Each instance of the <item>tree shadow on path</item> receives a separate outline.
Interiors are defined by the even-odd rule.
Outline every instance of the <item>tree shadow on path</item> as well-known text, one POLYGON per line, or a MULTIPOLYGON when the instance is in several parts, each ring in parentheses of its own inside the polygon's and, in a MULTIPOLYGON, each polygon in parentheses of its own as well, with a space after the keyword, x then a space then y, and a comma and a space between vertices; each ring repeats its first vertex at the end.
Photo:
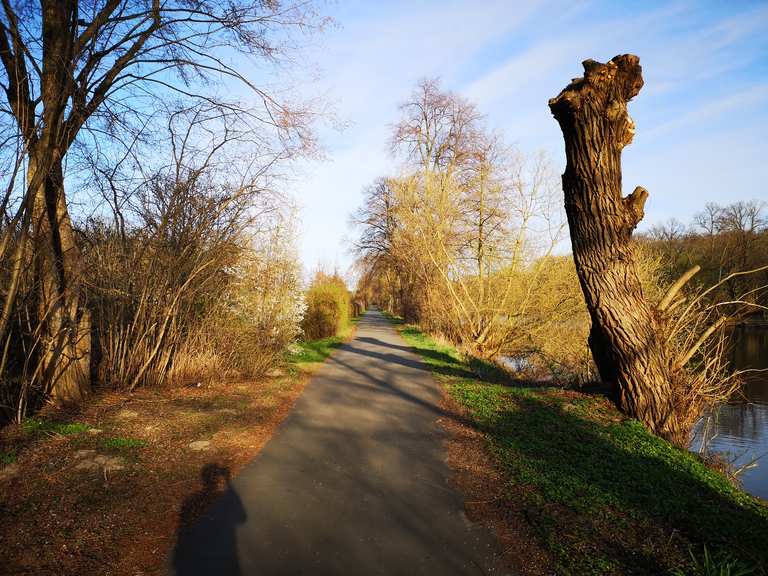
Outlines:
POLYGON ((451 356, 445 353, 429 349, 410 346, 404 346, 390 343, 371 337, 359 337, 357 341, 421 356, 422 359, 413 359, 405 357, 398 353, 383 353, 366 350, 353 346, 347 346, 352 351, 367 356, 422 370, 429 371, 447 376, 463 378, 477 378, 478 374, 464 368, 451 356))

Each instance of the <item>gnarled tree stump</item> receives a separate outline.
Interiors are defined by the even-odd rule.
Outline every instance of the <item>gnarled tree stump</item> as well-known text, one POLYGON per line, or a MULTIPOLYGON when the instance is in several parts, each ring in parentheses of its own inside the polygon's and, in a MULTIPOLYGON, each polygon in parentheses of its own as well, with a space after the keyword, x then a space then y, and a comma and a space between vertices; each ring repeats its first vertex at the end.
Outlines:
POLYGON ((642 72, 637 55, 621 55, 604 64, 591 60, 584 61, 584 77, 573 80, 549 105, 562 130, 568 162, 562 180, 575 264, 592 323, 588 344, 602 379, 611 386, 615 403, 622 411, 638 419, 656 434, 678 443, 684 442, 683 435, 674 412, 673 375, 670 359, 661 334, 661 320, 654 308, 644 298, 636 269, 631 237, 634 229, 643 217, 647 191, 640 186, 624 198, 622 194, 621 152, 634 136, 634 124, 627 112, 627 102, 637 95, 643 85, 642 72))

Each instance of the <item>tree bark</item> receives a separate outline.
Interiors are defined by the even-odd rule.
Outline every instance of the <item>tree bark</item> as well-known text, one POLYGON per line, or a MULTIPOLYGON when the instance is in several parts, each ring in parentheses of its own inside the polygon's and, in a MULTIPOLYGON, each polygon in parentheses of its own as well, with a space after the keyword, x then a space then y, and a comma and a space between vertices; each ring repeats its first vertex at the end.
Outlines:
POLYGON ((619 55, 606 64, 588 60, 583 63, 585 75, 571 82, 549 105, 562 130, 565 143, 567 165, 562 180, 575 264, 592 323, 588 344, 602 379, 610 385, 615 403, 625 413, 640 420, 651 431, 676 443, 684 443, 683 433, 674 412, 673 371, 670 358, 662 337, 662 319, 644 297, 637 273, 631 235, 642 218, 647 191, 639 186, 627 197, 622 197, 621 150, 633 140, 634 124, 627 112, 627 102, 637 95, 643 84, 641 67, 637 55, 619 55))
POLYGON ((62 161, 58 156, 36 159, 31 155, 27 182, 37 190, 27 190, 34 197, 33 210, 32 233, 34 244, 34 267, 36 310, 39 329, 38 368, 36 372, 38 387, 60 404, 80 402, 90 389, 90 317, 85 305, 83 292, 81 287, 82 267, 80 255, 65 200, 62 161))
POLYGON ((64 187, 63 160, 78 128, 66 121, 67 106, 72 94, 75 75, 78 3, 71 0, 45 0, 41 2, 42 70, 40 77, 41 123, 24 134, 29 156, 27 193, 32 197, 32 229, 36 309, 38 326, 37 369, 34 376, 38 387, 59 403, 78 403, 88 392, 90 385, 90 318, 85 305, 84 293, 80 284, 82 277, 82 264, 67 206, 64 187))

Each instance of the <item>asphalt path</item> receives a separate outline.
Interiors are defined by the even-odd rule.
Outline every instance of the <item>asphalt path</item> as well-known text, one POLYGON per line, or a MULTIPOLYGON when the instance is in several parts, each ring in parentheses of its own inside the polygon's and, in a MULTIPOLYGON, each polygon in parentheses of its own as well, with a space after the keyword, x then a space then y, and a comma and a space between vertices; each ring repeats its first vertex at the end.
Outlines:
MULTIPOLYGON (((471 575, 507 573, 499 566, 497 541, 485 528, 471 523, 464 514, 462 497, 448 484, 451 473, 446 461, 446 433, 437 421, 442 415, 440 389, 428 370, 379 311, 372 310, 363 315, 354 339, 340 347, 313 377, 295 407, 260 454, 229 485, 228 489, 193 527, 180 533, 169 571, 176 576, 297 575, 471 575)), ((206 473, 213 486, 227 472, 211 468, 206 473)))

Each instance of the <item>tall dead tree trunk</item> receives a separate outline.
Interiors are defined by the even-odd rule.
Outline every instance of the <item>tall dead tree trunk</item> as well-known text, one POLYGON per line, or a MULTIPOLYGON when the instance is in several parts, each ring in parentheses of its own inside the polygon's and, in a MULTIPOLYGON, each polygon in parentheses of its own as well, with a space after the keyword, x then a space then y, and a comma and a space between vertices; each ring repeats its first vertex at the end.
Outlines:
POLYGON ((637 273, 631 235, 643 216, 647 191, 639 186, 627 197, 622 197, 621 151, 633 138, 634 124, 627 112, 627 102, 637 95, 643 85, 642 72, 637 55, 621 55, 604 64, 590 60, 584 62, 585 77, 573 80, 549 105, 562 130, 568 162, 562 180, 575 264, 592 323, 589 344, 602 379, 611 386, 615 402, 622 411, 638 419, 654 433, 678 443, 683 442, 683 433, 674 412, 672 363, 662 337, 662 321, 652 306, 645 300, 637 273))

